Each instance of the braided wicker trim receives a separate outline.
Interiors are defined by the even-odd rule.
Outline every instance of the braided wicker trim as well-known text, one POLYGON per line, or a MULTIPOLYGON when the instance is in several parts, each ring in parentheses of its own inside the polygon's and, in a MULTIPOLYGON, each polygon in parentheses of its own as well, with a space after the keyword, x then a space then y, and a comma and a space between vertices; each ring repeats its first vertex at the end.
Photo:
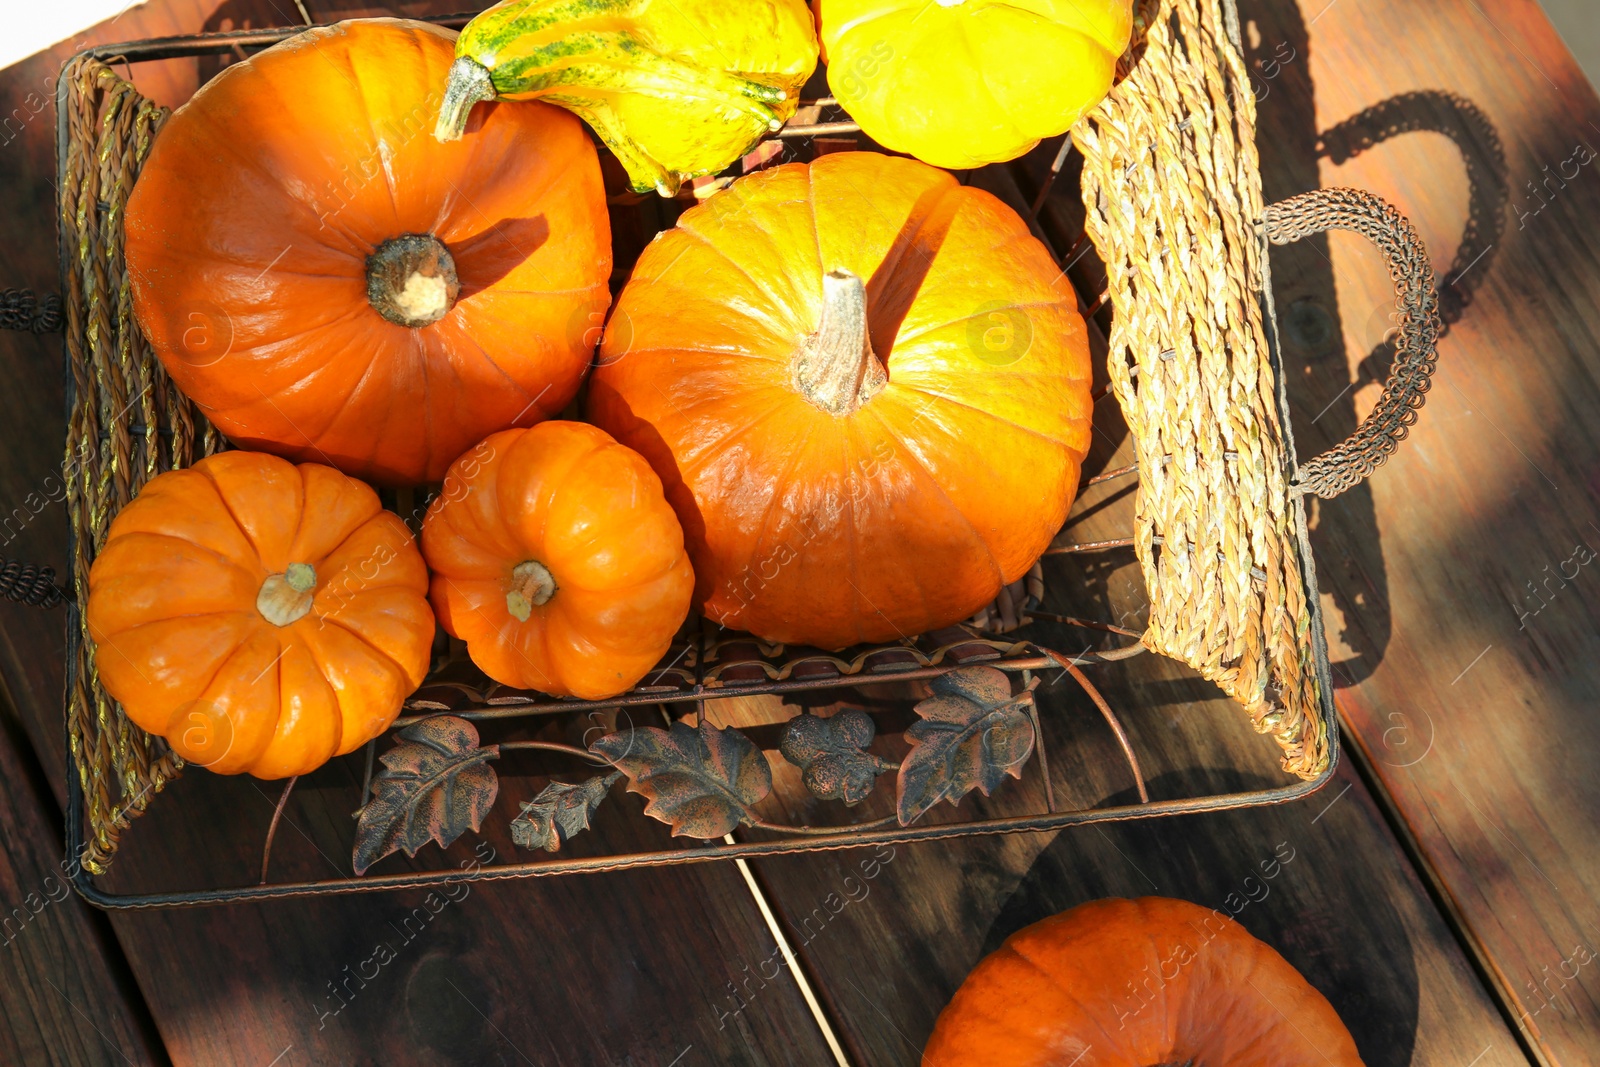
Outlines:
POLYGON ((1190 665, 1243 704, 1256 728, 1279 741, 1287 771, 1312 779, 1328 765, 1328 737, 1319 699, 1309 611, 1295 539, 1287 459, 1277 412, 1276 385, 1260 307, 1263 247, 1254 222, 1263 217, 1251 82, 1227 28, 1221 0, 1165 0, 1137 5, 1146 36, 1122 83, 1073 130, 1086 161, 1083 174, 1086 227, 1107 267, 1114 318, 1110 338, 1110 380, 1136 442, 1141 481, 1136 507, 1134 544, 1152 600, 1146 646, 1190 665))
MULTIPOLYGON (((66 70, 69 146, 60 188, 59 223, 66 252, 65 304, 66 340, 73 387, 64 466, 73 543, 72 572, 76 602, 86 603, 88 571, 106 536, 111 517, 158 473, 187 465, 217 449, 221 439, 170 382, 134 323, 130 285, 121 249, 122 216, 134 179, 168 110, 146 99, 99 61, 82 57, 66 70)), ((159 740, 132 725, 100 684, 86 621, 79 612, 73 683, 67 695, 68 744, 83 787, 89 830, 81 864, 92 873, 103 873, 129 820, 143 812, 155 793, 178 774, 183 763, 159 740)))

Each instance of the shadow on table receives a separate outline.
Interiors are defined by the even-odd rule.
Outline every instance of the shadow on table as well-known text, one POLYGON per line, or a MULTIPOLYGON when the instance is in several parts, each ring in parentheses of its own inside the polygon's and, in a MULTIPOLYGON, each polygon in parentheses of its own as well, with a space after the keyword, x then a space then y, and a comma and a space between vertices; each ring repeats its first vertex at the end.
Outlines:
MULTIPOLYGON (((1384 874, 1352 861, 1353 835, 1365 825, 1351 801, 1349 807, 1323 809, 1322 804, 1223 812, 1185 818, 1181 828, 1168 819, 1123 823, 1096 830, 1063 832, 1037 856, 1021 882, 1001 906, 986 935, 981 952, 986 956, 1017 930, 1082 902, 1107 897, 1169 896, 1219 909, 1278 951, 1327 997, 1350 1031, 1367 1067, 1407 1067, 1411 1061, 1419 1015, 1419 983, 1408 934, 1384 874), (1237 858, 1253 851, 1266 866, 1241 867, 1237 858), (1104 862, 1085 862, 1085 847, 1110 853, 1104 862), (1227 864, 1217 863, 1218 855, 1236 857, 1227 864)), ((1258 790, 1281 784, 1263 776, 1213 769, 1157 776, 1149 784, 1152 795, 1161 796, 1204 773, 1232 791, 1258 790)), ((1108 799, 1108 805, 1137 802, 1131 790, 1108 799)))
MULTIPOLYGON (((1380 102, 1319 134, 1307 28, 1296 4, 1241 0, 1243 45, 1258 101, 1258 139, 1265 202, 1269 204, 1321 186, 1319 160, 1342 163, 1387 140, 1406 133, 1429 131, 1446 136, 1459 147, 1469 185, 1469 212, 1454 260, 1439 282, 1443 338, 1470 306, 1474 288, 1485 276, 1504 227, 1508 185, 1505 156, 1494 126, 1474 103, 1454 93, 1432 90, 1405 93, 1380 102)), ((1326 234, 1271 250, 1275 297, 1282 332, 1285 372, 1300 458, 1305 461, 1345 439, 1360 426, 1354 395, 1367 385, 1386 381, 1395 356, 1395 322, 1392 301, 1373 309, 1340 309, 1326 234), (1365 344, 1376 335, 1381 339, 1357 362, 1346 349, 1345 335, 1365 344)), ((1335 654, 1335 687, 1354 686, 1370 676, 1385 654, 1391 635, 1388 581, 1371 489, 1363 482, 1331 502, 1312 499, 1309 517, 1313 550, 1335 609, 1326 620, 1335 654)))
MULTIPOLYGON (((211 33, 282 27, 304 28, 301 7, 319 24, 325 25, 348 19, 382 17, 417 19, 449 14, 486 5, 461 4, 442 0, 390 0, 386 3, 356 0, 297 0, 224 0, 211 11, 200 32, 211 33)), ((230 55, 198 57, 198 84, 203 85, 228 65, 244 56, 242 52, 230 55)))

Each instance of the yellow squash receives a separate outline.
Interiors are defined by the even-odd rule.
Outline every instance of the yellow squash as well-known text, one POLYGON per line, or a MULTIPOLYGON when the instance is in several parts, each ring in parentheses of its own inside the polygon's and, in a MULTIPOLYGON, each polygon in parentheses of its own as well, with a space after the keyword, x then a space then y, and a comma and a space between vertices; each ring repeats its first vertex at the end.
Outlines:
POLYGON ((624 165, 636 190, 672 195, 686 179, 724 169, 795 113, 800 89, 816 66, 818 49, 813 18, 803 0, 505 0, 476 16, 460 34, 436 129, 439 140, 459 138, 466 130, 471 109, 477 101, 539 99, 565 107, 584 119, 624 165))
POLYGON ((1117 60, 1129 44, 1132 22, 1130 0, 816 0, 830 89, 866 134, 887 148, 944 168, 963 169, 1013 159, 1027 152, 1042 139, 1062 133, 1110 91, 1117 60))

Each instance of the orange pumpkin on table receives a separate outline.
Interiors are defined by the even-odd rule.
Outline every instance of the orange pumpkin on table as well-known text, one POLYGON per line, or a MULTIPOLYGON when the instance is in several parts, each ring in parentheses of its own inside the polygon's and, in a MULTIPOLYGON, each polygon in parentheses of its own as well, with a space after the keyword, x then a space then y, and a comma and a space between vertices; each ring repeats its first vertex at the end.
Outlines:
POLYGON ((323 465, 300 465, 259 453, 225 452, 153 479, 116 517, 89 574, 88 627, 96 647, 95 667, 106 689, 140 728, 164 737, 181 757, 221 773, 247 772, 266 779, 303 774, 383 733, 428 670, 435 621, 426 600, 427 572, 412 536, 398 516, 383 510, 372 488, 323 465))
POLYGON ((644 251, 613 313, 589 392, 590 419, 651 460, 684 526, 698 582, 696 597, 709 617, 768 639, 830 647, 907 637, 967 618, 1034 563, 1065 520, 1090 440, 1090 356, 1074 293, 1049 254, 1015 213, 991 195, 915 161, 868 153, 839 153, 749 176, 690 211, 644 251))
POLYGON ((1362 1066, 1355 1044, 1332 1006, 1287 961, 1228 917, 1186 901, 1151 897, 1093 901, 1018 931, 972 971, 938 1019, 921 1061, 929 1067, 1049 1067, 1078 1063, 1100 1067, 1146 1067, 1153 1064, 1225 1065, 1229 1067, 1362 1066))
POLYGON ((240 443, 393 485, 437 481, 454 459, 490 432, 547 418, 570 402, 592 357, 592 332, 610 303, 611 237, 596 152, 580 121, 561 108, 535 103, 480 108, 465 138, 443 145, 430 136, 439 90, 453 61, 454 33, 416 22, 377 18, 315 28, 224 70, 171 116, 158 135, 128 202, 126 253, 138 321, 173 379, 225 434, 240 443))
POLYGON ((694 578, 678 521, 663 496, 660 482, 645 460, 591 425, 559 421, 493 435, 454 464, 423 525, 422 548, 433 575, 430 593, 442 627, 467 643, 470 658, 489 676, 505 685, 596 700, 627 691, 661 659, 688 613, 694 578))

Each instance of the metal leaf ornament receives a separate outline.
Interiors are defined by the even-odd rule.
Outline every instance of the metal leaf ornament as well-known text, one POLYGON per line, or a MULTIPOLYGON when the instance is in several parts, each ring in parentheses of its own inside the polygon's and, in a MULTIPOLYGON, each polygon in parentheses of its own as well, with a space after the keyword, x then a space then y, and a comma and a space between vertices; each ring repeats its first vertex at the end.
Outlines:
POLYGON ((629 777, 629 790, 643 795, 648 801, 644 813, 672 826, 673 835, 710 840, 724 836, 737 825, 754 821, 749 808, 771 792, 771 770, 762 752, 738 730, 715 727, 702 719, 698 728, 674 721, 670 729, 638 728, 601 737, 589 748, 629 777))
POLYGON ((469 828, 476 831, 497 798, 498 777, 487 761, 499 757, 498 745, 479 747, 479 734, 469 721, 451 716, 435 716, 405 728, 397 733, 398 743, 380 758, 385 767, 373 780, 371 797, 359 813, 353 856, 354 871, 359 875, 388 854, 402 848, 409 857, 431 841, 447 847, 469 828))
POLYGON ((986 796, 999 786, 1007 774, 1020 779, 1022 767, 1033 751, 1035 733, 1030 711, 1034 699, 1030 690, 1013 697, 1007 675, 992 667, 974 666, 947 673, 932 681, 933 695, 919 703, 914 710, 922 718, 907 729, 904 736, 913 746, 899 770, 897 814, 900 825, 907 825, 943 799, 956 803, 975 787, 986 796))
POLYGON ((526 849, 541 848, 549 852, 557 852, 568 839, 590 827, 590 818, 607 795, 610 788, 622 775, 616 772, 606 775, 597 776, 577 784, 551 782, 532 801, 521 805, 521 813, 511 823, 511 834, 515 844, 526 849))
POLYGON ((826 718, 804 713, 791 720, 785 728, 780 745, 782 755, 802 770, 803 785, 819 799, 841 799, 848 805, 857 804, 871 793, 878 775, 890 769, 885 761, 865 750, 875 737, 875 725, 870 716, 860 710, 848 709, 826 718))

